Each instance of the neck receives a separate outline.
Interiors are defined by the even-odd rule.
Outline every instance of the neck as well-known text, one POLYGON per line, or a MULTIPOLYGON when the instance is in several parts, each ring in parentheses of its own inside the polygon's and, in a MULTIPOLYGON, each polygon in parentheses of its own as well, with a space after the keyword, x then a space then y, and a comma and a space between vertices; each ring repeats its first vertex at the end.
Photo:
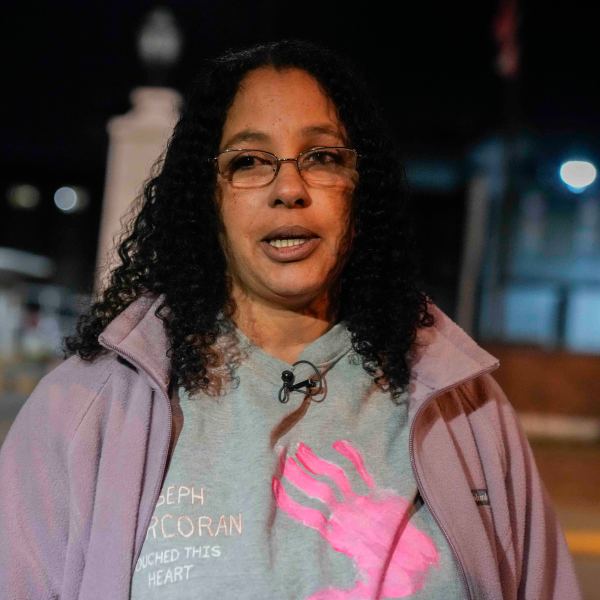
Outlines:
POLYGON ((260 299, 252 298, 242 292, 238 289, 234 289, 232 293, 236 306, 233 318, 238 328, 255 344, 267 353, 280 359, 290 364, 294 363, 307 345, 321 336, 335 324, 335 320, 329 309, 330 303, 327 297, 318 298, 305 307, 288 307, 272 304, 260 299))

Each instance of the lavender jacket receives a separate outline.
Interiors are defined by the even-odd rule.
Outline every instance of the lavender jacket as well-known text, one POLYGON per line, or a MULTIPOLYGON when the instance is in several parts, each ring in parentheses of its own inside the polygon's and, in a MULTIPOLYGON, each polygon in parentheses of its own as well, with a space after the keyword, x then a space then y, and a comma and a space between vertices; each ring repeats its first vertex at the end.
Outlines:
MULTIPOLYGON (((0 599, 5 600, 128 600, 132 574, 162 483, 170 450, 173 422, 168 392, 169 362, 166 354, 167 342, 161 321, 153 314, 161 298, 142 297, 111 322, 99 339, 110 352, 89 363, 73 356, 44 377, 17 416, 0 452, 0 599)), ((580 599, 571 557, 526 440, 503 393, 490 374, 498 363, 440 311, 434 308, 437 324, 420 333, 421 353, 413 368, 410 408, 414 416, 410 437, 410 458, 421 495, 447 537, 460 567, 466 597, 472 600, 551 599, 580 599)))

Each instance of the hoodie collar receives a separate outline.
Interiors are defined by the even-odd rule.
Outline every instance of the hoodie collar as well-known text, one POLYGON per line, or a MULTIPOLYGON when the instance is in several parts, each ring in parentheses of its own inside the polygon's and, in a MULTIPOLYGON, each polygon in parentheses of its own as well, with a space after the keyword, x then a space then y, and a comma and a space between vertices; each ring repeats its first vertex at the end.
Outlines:
MULTIPOLYGON (((419 329, 409 391, 412 402, 418 405, 427 398, 498 367, 499 361, 483 349, 434 304, 429 307, 435 319, 435 326, 419 329)), ((145 295, 138 298, 115 318, 98 337, 101 345, 116 352, 136 367, 146 372, 155 385, 167 395, 170 377, 170 360, 167 354, 169 343, 163 323, 155 314, 164 301, 164 295, 156 296, 145 295)))

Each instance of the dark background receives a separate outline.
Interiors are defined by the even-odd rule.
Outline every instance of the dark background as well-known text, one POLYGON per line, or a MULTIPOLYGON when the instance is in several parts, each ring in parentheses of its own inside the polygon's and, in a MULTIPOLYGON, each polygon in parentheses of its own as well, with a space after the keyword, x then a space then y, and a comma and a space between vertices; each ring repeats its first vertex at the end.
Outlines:
MULTIPOLYGON (((3 197, 8 186, 22 182, 34 183, 42 191, 42 202, 35 211, 18 211, 0 200, 0 246, 11 246, 50 256, 58 262, 58 283, 86 292, 92 281, 107 148, 106 120, 129 109, 129 91, 147 82, 135 48, 136 33, 148 11, 158 5, 172 9, 184 38, 183 55, 171 75, 170 85, 185 93, 201 60, 231 48, 286 37, 311 38, 345 53, 365 75, 408 161, 428 158, 459 163, 474 144, 503 132, 510 121, 519 131, 595 137, 598 132, 597 24, 591 7, 581 2, 528 2, 519 4, 520 69, 518 79, 509 83, 499 75, 495 65, 498 48, 492 33, 499 2, 485 1, 464 3, 302 2, 249 1, 199 2, 176 0, 162 3, 108 0, 65 1, 49 3, 4 2, 2 6, 3 100, 0 127, 0 187, 3 197), (90 192, 91 204, 83 213, 69 215, 58 212, 51 201, 55 189, 65 184, 82 185, 90 192)), ((444 290, 451 303, 460 258, 465 189, 461 183, 449 191, 413 190, 413 195, 425 278, 433 289, 444 290)))

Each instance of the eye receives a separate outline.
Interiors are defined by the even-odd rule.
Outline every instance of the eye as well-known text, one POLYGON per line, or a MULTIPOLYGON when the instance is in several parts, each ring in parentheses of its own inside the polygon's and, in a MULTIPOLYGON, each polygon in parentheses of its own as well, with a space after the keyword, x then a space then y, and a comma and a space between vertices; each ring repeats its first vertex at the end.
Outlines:
POLYGON ((235 172, 239 170, 249 170, 269 163, 268 159, 256 153, 246 153, 237 155, 232 158, 228 165, 228 170, 231 172, 235 172))
POLYGON ((334 148, 321 148, 308 152, 303 160, 309 164, 316 164, 320 165, 331 164, 339 164, 344 161, 340 152, 334 148))

